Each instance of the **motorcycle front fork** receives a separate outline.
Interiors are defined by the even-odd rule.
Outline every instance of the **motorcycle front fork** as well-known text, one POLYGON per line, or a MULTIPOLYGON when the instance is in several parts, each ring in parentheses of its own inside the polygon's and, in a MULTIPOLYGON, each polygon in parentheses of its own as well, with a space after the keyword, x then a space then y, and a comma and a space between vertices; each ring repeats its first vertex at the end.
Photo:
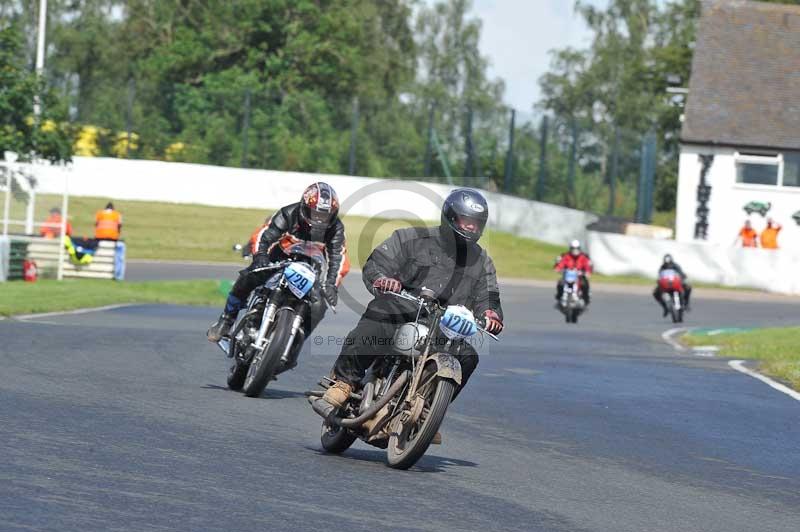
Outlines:
POLYGON ((263 350, 265 346, 265 338, 270 325, 273 321, 277 310, 277 305, 273 302, 271 302, 266 309, 260 325, 258 333, 254 342, 253 343, 254 347, 259 350, 263 350))
MULTIPOLYGON (((291 362, 292 354, 297 335, 301 328, 303 323, 303 316, 302 311, 296 313, 295 317, 292 323, 292 326, 289 338, 280 359, 281 366, 285 366, 291 362)), ((303 347, 299 344, 297 347, 298 350, 303 347)))

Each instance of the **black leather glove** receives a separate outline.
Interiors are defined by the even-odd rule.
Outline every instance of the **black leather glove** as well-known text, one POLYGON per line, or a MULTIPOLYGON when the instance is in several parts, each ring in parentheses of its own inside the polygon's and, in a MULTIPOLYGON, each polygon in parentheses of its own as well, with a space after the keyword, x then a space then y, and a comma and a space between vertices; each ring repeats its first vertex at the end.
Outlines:
POLYGON ((332 285, 328 285, 323 288, 323 294, 325 298, 330 306, 335 307, 338 303, 338 288, 332 285))
POLYGON ((252 261, 250 268, 250 270, 260 268, 267 266, 271 262, 267 254, 257 253, 259 254, 254 255, 252 261))

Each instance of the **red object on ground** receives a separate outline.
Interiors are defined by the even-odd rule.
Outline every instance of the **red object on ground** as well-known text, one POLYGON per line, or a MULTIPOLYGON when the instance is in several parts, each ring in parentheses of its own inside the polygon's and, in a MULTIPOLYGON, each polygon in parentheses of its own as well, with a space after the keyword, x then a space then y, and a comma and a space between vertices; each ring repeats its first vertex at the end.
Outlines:
POLYGON ((38 268, 35 261, 27 260, 23 260, 23 277, 25 282, 36 282, 38 278, 38 268))

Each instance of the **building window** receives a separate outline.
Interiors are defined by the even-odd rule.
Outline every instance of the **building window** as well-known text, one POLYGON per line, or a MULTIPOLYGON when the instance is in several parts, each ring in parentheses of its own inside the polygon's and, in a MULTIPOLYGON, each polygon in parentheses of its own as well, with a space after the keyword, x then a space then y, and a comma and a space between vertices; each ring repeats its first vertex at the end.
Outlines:
POLYGON ((778 185, 781 156, 773 156, 742 154, 736 154, 736 165, 737 173, 736 177, 737 183, 760 185, 778 185))
POLYGON ((795 152, 793 153, 785 153, 783 156, 784 163, 783 170, 783 178, 782 182, 783 186, 794 187, 800 187, 800 152, 795 152))

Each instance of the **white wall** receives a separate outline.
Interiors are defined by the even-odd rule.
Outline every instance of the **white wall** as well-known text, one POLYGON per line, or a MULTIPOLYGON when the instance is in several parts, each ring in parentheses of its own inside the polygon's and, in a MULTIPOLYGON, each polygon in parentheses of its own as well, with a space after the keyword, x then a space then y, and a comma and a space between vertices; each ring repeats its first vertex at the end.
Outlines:
POLYGON ((636 275, 655 278, 664 255, 668 253, 681 265, 690 280, 731 286, 752 288, 787 294, 800 294, 800 278, 797 274, 800 261, 800 251, 751 249, 734 248, 730 246, 695 242, 681 242, 640 238, 606 233, 589 232, 587 239, 589 250, 597 272, 609 275, 636 275))
MULTIPOLYGON (((93 196, 102 198, 186 203, 239 208, 261 208, 267 212, 298 200, 306 186, 316 180, 324 180, 335 188, 342 204, 342 212, 351 215, 400 219, 439 220, 442 200, 452 188, 445 185, 408 181, 231 168, 169 162, 76 157, 70 170, 58 167, 37 167, 34 171, 39 180, 39 192, 61 194, 64 189, 64 177, 69 174, 69 194, 79 196, 93 196)), ((595 216, 584 212, 494 193, 486 193, 490 208, 490 227, 499 230, 556 244, 563 244, 571 239, 584 237, 586 226, 596 220, 595 216)), ((136 221, 126 220, 129 225, 136 221)))
MULTIPOLYGON (((800 188, 740 184, 736 183, 735 149, 684 146, 680 157, 676 228, 676 240, 683 242, 693 242, 697 203, 697 190, 701 168, 698 154, 714 154, 715 158, 707 176, 707 181, 712 187, 709 205, 708 243, 731 247, 747 216, 743 209, 744 205, 752 201, 770 202, 773 206, 767 215, 783 226, 778 245, 785 249, 800 250, 800 229, 791 216, 800 209, 800 188)), ((749 217, 756 231, 760 233, 766 225, 766 219, 756 213, 749 217)))

